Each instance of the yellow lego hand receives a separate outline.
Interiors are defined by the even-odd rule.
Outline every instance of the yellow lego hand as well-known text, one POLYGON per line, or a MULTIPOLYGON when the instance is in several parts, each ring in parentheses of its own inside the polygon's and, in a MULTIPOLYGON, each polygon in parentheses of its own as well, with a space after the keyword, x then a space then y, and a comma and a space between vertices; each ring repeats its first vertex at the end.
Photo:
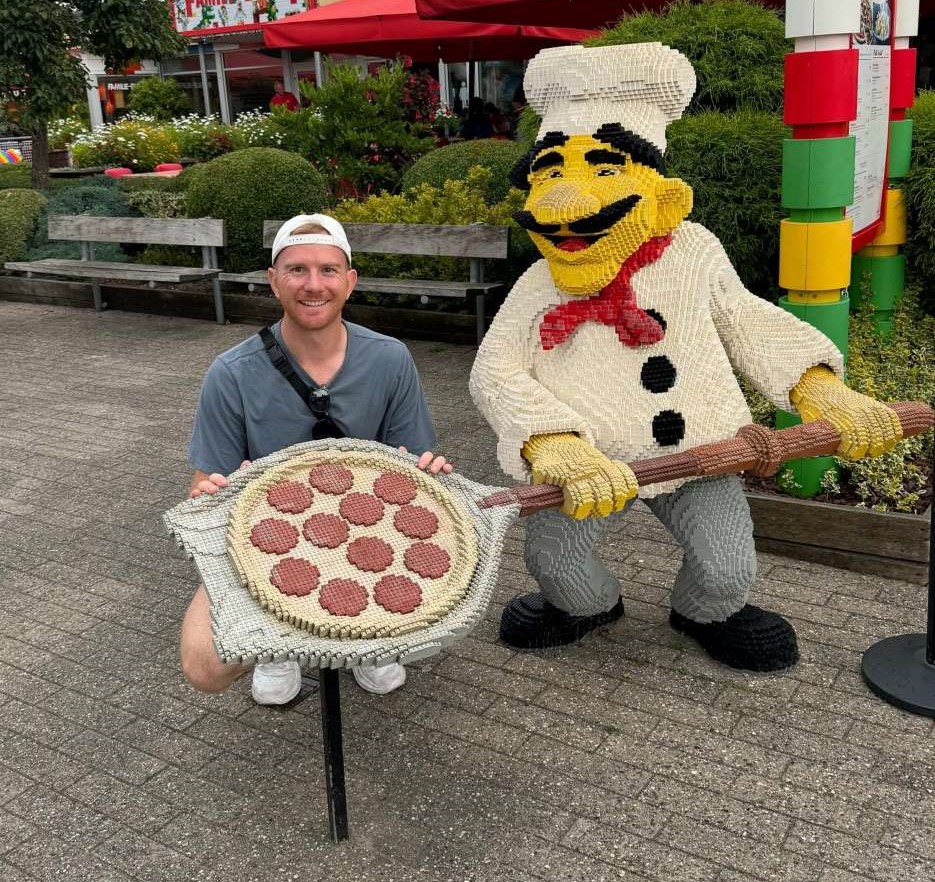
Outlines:
POLYGON ((603 517, 620 510, 636 496, 639 484, 628 464, 610 459, 586 441, 571 433, 533 435, 523 446, 522 455, 531 464, 533 481, 538 484, 547 483, 562 487, 564 495, 562 512, 579 520, 588 517, 603 517))
POLYGON ((897 415, 884 404, 850 389, 828 367, 818 366, 807 369, 788 395, 804 422, 825 419, 841 434, 841 443, 837 451, 837 455, 850 460, 857 460, 865 456, 876 456, 893 448, 902 438, 902 429, 897 415))

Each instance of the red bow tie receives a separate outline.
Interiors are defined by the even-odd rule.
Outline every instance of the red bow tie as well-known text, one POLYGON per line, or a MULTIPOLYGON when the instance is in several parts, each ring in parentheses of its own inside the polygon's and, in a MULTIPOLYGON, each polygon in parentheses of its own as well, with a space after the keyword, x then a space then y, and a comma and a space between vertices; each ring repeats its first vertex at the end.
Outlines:
POLYGON ((663 339, 664 331, 657 321, 637 306, 631 280, 634 273, 659 259, 672 240, 671 234, 651 239, 641 245, 623 264, 616 277, 596 295, 583 299, 575 299, 555 307, 542 318, 539 330, 543 350, 548 350, 563 342, 585 321, 596 321, 613 327, 622 345, 634 347, 656 343, 663 339))

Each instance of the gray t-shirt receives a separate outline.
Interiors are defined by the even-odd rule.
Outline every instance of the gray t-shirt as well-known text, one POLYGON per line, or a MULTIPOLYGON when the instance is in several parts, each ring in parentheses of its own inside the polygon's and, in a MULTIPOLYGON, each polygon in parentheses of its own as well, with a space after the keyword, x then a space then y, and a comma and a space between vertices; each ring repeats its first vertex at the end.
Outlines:
MULTIPOLYGON (((195 470, 228 474, 236 470, 244 459, 254 460, 296 443, 311 440, 316 417, 272 363, 259 336, 255 334, 215 358, 203 382, 188 454, 188 462, 195 470)), ((378 441, 394 447, 404 445, 415 455, 434 448, 437 441, 415 364, 404 343, 346 321, 347 348, 343 364, 326 388, 330 394, 330 415, 347 437, 378 441)), ((271 329, 286 356, 306 385, 317 387, 284 345, 278 323, 271 329)))

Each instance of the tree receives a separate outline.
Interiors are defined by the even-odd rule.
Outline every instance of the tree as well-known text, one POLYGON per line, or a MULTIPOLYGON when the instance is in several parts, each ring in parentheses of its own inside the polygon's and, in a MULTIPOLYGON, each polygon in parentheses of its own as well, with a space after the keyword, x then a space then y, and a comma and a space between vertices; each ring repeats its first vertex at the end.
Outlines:
POLYGON ((159 60, 183 52, 187 42, 174 31, 165 0, 47 0, 23 3, 18 0, 0 0, 0 98, 15 100, 20 110, 22 123, 31 134, 33 141, 33 187, 44 190, 48 184, 48 122, 85 95, 86 74, 75 52, 80 49, 102 57, 107 68, 117 70, 134 61, 145 58, 159 60))

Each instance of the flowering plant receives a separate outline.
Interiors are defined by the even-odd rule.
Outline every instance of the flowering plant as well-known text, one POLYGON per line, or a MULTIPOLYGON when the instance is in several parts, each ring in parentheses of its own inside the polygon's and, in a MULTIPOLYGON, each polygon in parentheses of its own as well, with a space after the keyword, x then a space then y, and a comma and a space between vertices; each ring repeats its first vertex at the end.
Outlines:
POLYGON ((63 149, 69 146, 77 135, 88 131, 88 125, 78 117, 73 116, 52 121, 48 125, 49 148, 53 150, 63 149))
POLYGON ((151 171, 157 164, 178 161, 180 154, 178 142, 173 128, 158 125, 151 117, 130 115, 117 122, 76 136, 70 147, 72 162, 76 167, 115 166, 128 167, 136 171, 151 171))

